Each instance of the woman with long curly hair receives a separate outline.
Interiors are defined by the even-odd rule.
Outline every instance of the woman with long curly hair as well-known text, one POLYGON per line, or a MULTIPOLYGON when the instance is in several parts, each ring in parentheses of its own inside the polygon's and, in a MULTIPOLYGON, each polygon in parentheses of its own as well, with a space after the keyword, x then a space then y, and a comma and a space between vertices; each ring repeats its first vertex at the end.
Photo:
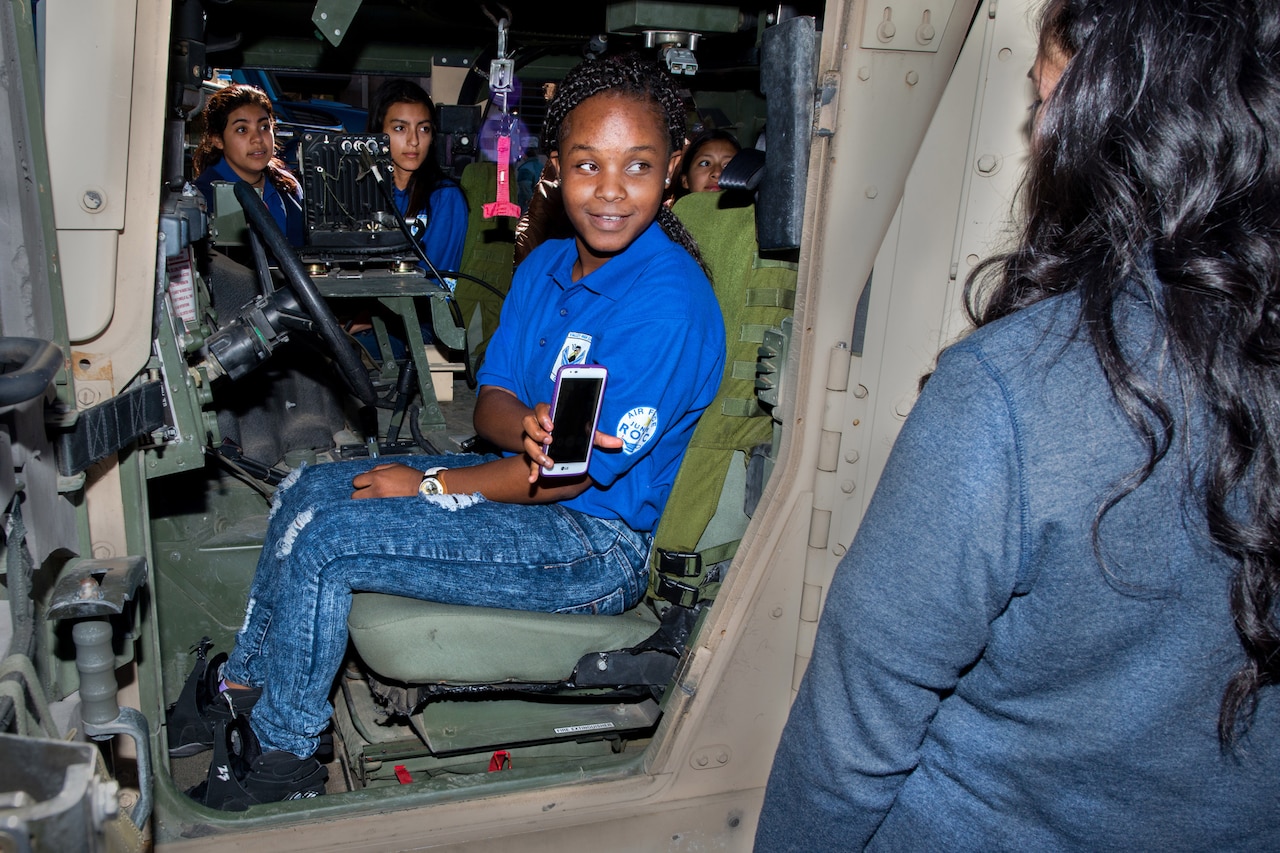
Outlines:
POLYGON ((1280 635, 1275 604, 1280 587, 1280 5, 1271 0, 1049 0, 1033 79, 1040 102, 1033 125, 1025 227, 1018 247, 976 269, 966 295, 977 330, 942 354, 900 436, 855 541, 832 582, 811 661, 776 755, 757 838, 760 849, 1263 850, 1280 846, 1280 694, 1280 635))
POLYGON ((304 223, 300 184, 277 155, 275 137, 275 118, 270 100, 262 90, 245 84, 230 84, 212 95, 203 112, 204 133, 193 157, 194 184, 203 193, 212 211, 215 203, 213 183, 245 181, 258 190, 271 214, 292 245, 299 246, 304 243, 304 223))

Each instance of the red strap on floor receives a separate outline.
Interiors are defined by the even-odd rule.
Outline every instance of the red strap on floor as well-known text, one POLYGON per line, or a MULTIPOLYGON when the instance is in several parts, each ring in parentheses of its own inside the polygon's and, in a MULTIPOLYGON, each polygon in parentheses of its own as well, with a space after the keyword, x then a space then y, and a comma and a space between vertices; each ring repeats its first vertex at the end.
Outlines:
POLYGON ((505 750, 498 750, 493 753, 489 764, 488 771, 492 772, 511 769, 511 756, 509 751, 505 750))
POLYGON ((404 765, 395 765, 394 770, 395 774, 400 784, 409 784, 413 782, 411 774, 404 765))

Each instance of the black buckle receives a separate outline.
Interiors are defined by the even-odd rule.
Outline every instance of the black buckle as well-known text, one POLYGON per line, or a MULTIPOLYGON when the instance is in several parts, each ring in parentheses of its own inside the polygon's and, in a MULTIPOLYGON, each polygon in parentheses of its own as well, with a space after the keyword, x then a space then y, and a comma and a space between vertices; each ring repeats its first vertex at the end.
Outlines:
POLYGON ((677 577, 693 578, 702 577, 702 559, 700 554, 695 552, 677 552, 658 549, 658 569, 661 574, 677 577))
POLYGON ((656 593, 662 599, 678 606, 685 607, 692 607, 698 600, 698 588, 681 582, 667 576, 659 576, 656 593))

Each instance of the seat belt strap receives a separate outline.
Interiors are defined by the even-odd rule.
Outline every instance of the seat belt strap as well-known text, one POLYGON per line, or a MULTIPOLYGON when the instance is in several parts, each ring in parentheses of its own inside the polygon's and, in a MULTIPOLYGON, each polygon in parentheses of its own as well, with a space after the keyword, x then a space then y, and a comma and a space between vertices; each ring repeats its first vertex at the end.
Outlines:
POLYGON ((698 603, 713 600, 718 593, 721 585, 720 581, 709 581, 707 575, 710 568, 731 559, 736 552, 740 539, 697 552, 679 552, 655 549, 657 555, 656 564, 652 570, 649 594, 653 597, 681 607, 691 607, 698 603))

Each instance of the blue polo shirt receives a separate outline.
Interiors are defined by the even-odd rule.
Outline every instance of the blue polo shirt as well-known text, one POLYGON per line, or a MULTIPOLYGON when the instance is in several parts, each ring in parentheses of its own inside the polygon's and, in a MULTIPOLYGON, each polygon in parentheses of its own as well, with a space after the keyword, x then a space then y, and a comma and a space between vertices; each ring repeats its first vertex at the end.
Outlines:
MULTIPOLYGON (((296 195, 282 195, 268 178, 264 182, 261 195, 266 206, 292 246, 302 246, 305 241, 304 217, 300 192, 296 195)), ((216 215, 214 192, 212 184, 217 181, 235 183, 242 180, 224 158, 204 171, 195 179, 194 184, 203 194, 211 211, 216 215)))
MULTIPOLYGON (((433 265, 441 272, 458 271, 460 267, 469 214, 465 196, 457 185, 450 182, 439 183, 430 195, 430 210, 425 231, 420 240, 423 249, 433 265)), ((393 197, 397 208, 402 215, 408 217, 409 189, 401 190, 393 186, 393 197)), ((415 211, 413 215, 419 215, 424 211, 415 211)))
POLYGON ((725 361, 725 335, 721 311, 706 276, 686 250, 670 240, 655 222, 623 252, 575 283, 570 275, 578 253, 573 239, 547 241, 532 252, 519 266, 477 381, 509 390, 528 406, 552 400, 555 373, 561 364, 603 364, 609 371, 599 424, 600 431, 622 436, 626 446, 620 450, 594 449, 588 470, 596 486, 561 504, 596 517, 620 519, 639 532, 655 529, 696 423, 718 389, 725 361))

